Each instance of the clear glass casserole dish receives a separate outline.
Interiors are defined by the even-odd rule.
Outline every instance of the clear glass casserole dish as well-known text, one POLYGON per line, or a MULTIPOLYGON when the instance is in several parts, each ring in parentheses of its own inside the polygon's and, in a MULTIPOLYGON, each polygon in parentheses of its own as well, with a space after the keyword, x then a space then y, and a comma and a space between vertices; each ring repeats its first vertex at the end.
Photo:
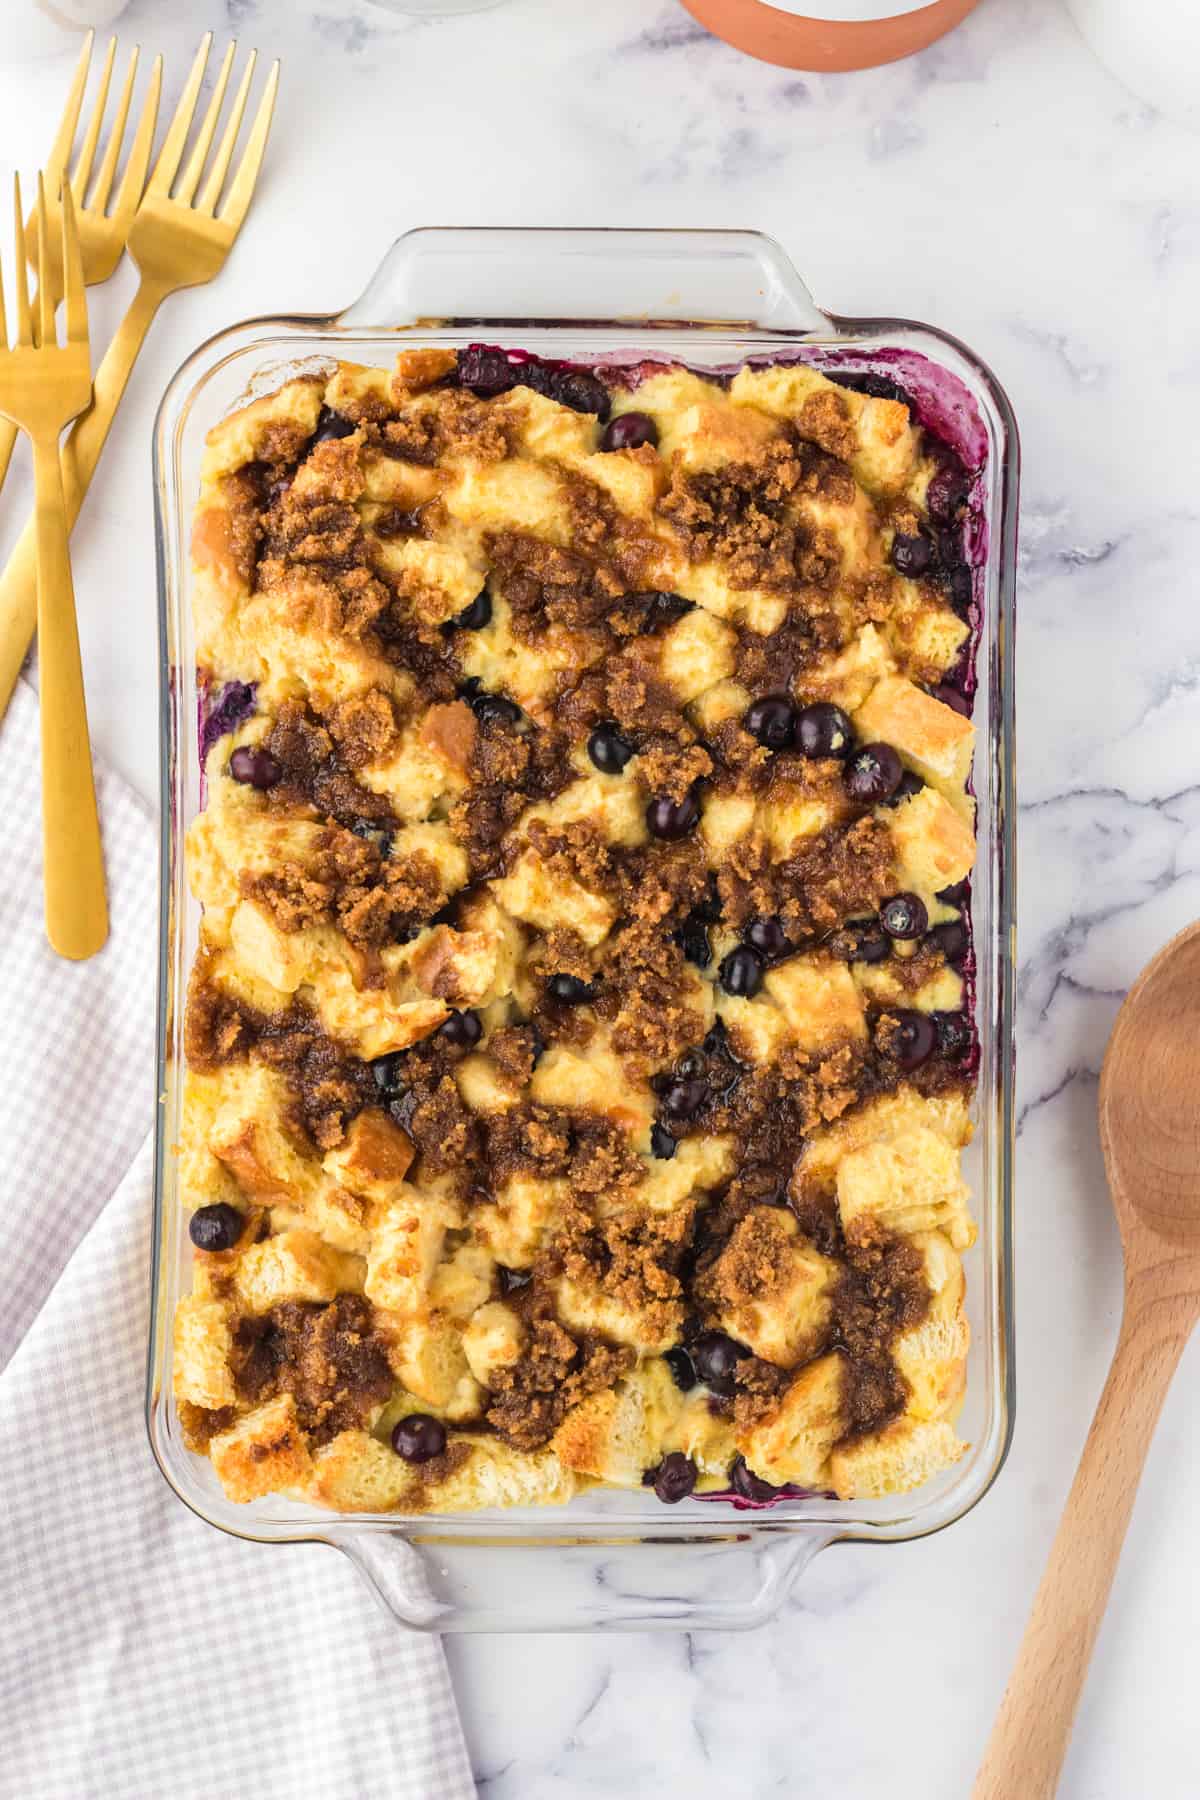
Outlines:
POLYGON ((393 246, 361 299, 337 315, 249 320, 210 339, 185 362, 168 387, 157 418, 154 453, 161 648, 162 809, 156 1192, 146 1418, 153 1452, 167 1481, 191 1509, 217 1527, 260 1542, 324 1542, 345 1551, 399 1622, 439 1631, 750 1627, 771 1614, 813 1554, 838 1540, 894 1543, 942 1529, 977 1504, 999 1472, 1011 1437, 1014 1397, 1011 1222, 1014 938, 1013 650, 1018 444, 1011 406, 989 370, 960 342, 927 326, 889 318, 847 319, 821 313, 778 245, 755 232, 438 229, 410 232, 393 246), (171 1325, 176 1301, 188 1289, 190 1252, 175 1165, 182 1083, 182 1002, 200 920, 184 874, 183 833, 201 805, 197 694, 189 583, 189 533, 205 434, 228 410, 323 358, 388 363, 407 340, 459 348, 480 339, 557 358, 607 361, 680 360, 703 372, 759 357, 802 356, 829 370, 887 372, 904 382, 924 420, 978 465, 970 537, 980 618, 975 705, 979 856, 973 883, 976 1023, 981 1046, 975 1139, 965 1155, 981 1235, 967 1262, 972 1345, 961 1433, 972 1446, 962 1461, 917 1491, 880 1500, 783 1499, 760 1511, 709 1496, 664 1509, 648 1492, 588 1492, 561 1508, 452 1515, 342 1515, 272 1497, 240 1507, 225 1499, 210 1463, 185 1449, 171 1388, 171 1325))

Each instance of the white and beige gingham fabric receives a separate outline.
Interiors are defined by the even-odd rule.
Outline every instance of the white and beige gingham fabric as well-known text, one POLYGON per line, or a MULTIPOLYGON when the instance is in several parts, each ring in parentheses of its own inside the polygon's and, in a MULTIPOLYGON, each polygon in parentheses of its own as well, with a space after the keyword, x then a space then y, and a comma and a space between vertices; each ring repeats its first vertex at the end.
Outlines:
POLYGON ((319 1546, 261 1546, 226 1537, 193 1517, 169 1490, 152 1462, 141 1414, 149 1291, 155 854, 152 822, 115 777, 98 772, 114 929, 103 954, 81 968, 58 962, 42 936, 36 699, 21 683, 0 732, 0 812, 9 848, 0 885, 0 1295, 0 1531, 0 1796, 8 1800, 447 1800, 475 1793, 439 1642, 400 1630, 380 1612, 343 1557, 319 1546))

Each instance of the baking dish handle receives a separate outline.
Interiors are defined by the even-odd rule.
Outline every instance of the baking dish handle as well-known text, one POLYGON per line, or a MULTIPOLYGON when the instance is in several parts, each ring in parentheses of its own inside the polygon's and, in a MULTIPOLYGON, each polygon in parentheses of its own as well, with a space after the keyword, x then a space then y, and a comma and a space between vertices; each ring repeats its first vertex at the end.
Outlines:
POLYGON ((823 338, 836 334, 830 320, 816 305, 788 257, 772 238, 751 230, 645 230, 618 228, 439 228, 412 229, 393 244, 361 297, 330 322, 337 329, 407 328, 434 320, 506 324, 569 320, 576 324, 720 322, 823 338))
POLYGON ((437 1632, 612 1631, 667 1629, 746 1629, 764 1622, 776 1612, 811 1559, 840 1535, 831 1527, 814 1525, 771 1530, 730 1528, 715 1534, 624 1540, 614 1535, 540 1540, 484 1538, 459 1540, 434 1533, 412 1540, 399 1531, 362 1529, 333 1533, 330 1538, 357 1567, 384 1608, 400 1625, 437 1632))

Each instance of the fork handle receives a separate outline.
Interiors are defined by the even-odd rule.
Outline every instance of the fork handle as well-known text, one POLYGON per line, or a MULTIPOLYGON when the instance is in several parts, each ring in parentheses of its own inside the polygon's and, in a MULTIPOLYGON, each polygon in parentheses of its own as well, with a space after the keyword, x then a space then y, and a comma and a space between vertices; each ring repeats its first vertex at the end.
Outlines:
POLYGON ((7 474, 18 433, 18 429, 7 419, 0 419, 0 487, 2 487, 7 474))
POLYGON ((108 935, 108 914, 68 542, 68 530, 57 434, 34 440, 34 460, 36 491, 35 518, 41 738, 45 917, 48 940, 59 955, 79 961, 100 950, 108 935))
MULTIPOLYGON (((74 525, 144 339, 167 290, 157 282, 142 281, 94 377, 92 406, 74 423, 61 450, 62 488, 65 493, 67 530, 74 525)), ((37 531, 31 518, 18 539, 0 580, 0 719, 4 715, 37 623, 37 531)))

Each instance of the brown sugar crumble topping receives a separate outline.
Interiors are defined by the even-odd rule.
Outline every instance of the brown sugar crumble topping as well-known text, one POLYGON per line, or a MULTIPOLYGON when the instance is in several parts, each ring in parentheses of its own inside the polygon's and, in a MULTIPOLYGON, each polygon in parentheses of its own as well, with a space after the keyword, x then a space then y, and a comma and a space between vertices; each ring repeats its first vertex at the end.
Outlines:
POLYGON ((595 372, 478 347, 403 350, 392 371, 341 364, 253 402, 211 434, 193 535, 197 643, 209 709, 206 807, 189 830, 188 867, 205 914, 187 1002, 180 1175, 196 1250, 195 1286, 176 1313, 176 1395, 185 1436, 237 1501, 280 1491, 342 1510, 383 1512, 557 1503, 594 1484, 652 1488, 666 1502, 751 1480, 755 1499, 813 1489, 856 1498, 911 1488, 956 1460, 967 1341, 961 1256, 975 1237, 960 1169, 975 1069, 968 879, 974 848, 967 707, 973 627, 962 532, 970 480, 895 385, 782 362, 711 380, 669 363, 595 372))

